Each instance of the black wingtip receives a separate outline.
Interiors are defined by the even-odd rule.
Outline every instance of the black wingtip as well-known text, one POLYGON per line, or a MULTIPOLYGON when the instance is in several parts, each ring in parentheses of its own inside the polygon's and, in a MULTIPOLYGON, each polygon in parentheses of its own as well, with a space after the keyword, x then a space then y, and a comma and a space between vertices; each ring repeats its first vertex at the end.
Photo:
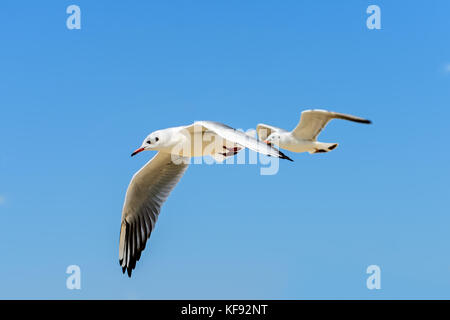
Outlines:
POLYGON ((130 266, 122 266, 122 264, 123 260, 121 260, 119 261, 122 269, 122 272, 124 275, 126 271, 128 276, 130 279, 131 277, 132 271, 134 267, 130 266))
POLYGON ((295 161, 293 160, 280 151, 279 150, 280 157, 281 159, 285 159, 290 161, 293 162, 295 161))
POLYGON ((362 119, 355 122, 357 122, 367 124, 372 124, 372 121, 367 119, 362 119))

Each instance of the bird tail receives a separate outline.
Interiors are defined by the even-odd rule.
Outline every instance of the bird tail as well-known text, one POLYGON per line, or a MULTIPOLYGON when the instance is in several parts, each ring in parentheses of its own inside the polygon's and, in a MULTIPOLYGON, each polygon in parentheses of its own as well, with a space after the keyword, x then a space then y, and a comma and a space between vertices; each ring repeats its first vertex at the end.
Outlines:
POLYGON ((325 153, 334 150, 338 145, 338 143, 327 143, 317 142, 315 145, 314 149, 310 150, 309 152, 310 154, 321 153, 325 153))

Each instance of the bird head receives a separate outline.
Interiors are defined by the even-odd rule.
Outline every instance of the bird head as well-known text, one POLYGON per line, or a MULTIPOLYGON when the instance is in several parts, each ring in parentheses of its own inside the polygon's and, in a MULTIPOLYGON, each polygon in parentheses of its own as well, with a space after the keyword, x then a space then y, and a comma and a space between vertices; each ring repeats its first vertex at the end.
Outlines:
POLYGON ((270 144, 268 145, 274 144, 278 145, 279 143, 280 138, 279 134, 275 133, 273 133, 269 135, 266 140, 263 141, 268 144, 270 144))
POLYGON ((143 151, 148 150, 158 150, 158 146, 159 148, 163 142, 164 136, 160 131, 155 131, 147 136, 144 140, 140 148, 137 149, 130 155, 133 156, 143 151))

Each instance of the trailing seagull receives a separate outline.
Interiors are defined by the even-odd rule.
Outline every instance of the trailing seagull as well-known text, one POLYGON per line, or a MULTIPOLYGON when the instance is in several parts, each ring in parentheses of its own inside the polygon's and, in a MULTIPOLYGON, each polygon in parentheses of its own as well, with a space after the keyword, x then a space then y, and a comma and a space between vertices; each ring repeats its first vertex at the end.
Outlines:
POLYGON ((370 120, 365 119, 350 115, 317 109, 312 110, 306 110, 302 112, 300 120, 296 127, 290 132, 280 128, 264 124, 258 124, 257 129, 258 138, 271 145, 274 144, 284 149, 294 152, 299 152, 319 153, 328 152, 334 149, 338 146, 338 143, 325 143, 316 141, 318 135, 331 119, 342 119, 361 123, 370 124, 370 120))
POLYGON ((159 152, 134 175, 127 189, 122 215, 119 245, 119 261, 123 272, 127 271, 129 278, 136 263, 139 259, 149 237, 154 228, 162 206, 171 191, 179 181, 187 168, 190 157, 194 157, 208 155, 212 156, 220 161, 239 152, 243 147, 266 155, 284 159, 292 160, 273 147, 221 123, 208 121, 199 121, 191 125, 171 128, 156 131, 147 136, 140 148, 133 152, 132 156, 146 150, 155 150, 159 152))

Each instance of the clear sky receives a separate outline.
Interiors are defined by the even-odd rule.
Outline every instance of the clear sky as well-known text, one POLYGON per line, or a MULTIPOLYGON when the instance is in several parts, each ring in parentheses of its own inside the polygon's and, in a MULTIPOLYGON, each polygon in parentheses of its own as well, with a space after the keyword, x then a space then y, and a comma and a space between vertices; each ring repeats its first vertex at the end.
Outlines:
POLYGON ((0 201, 1 229, 0 298, 110 299, 231 298, 301 299, 306 298, 450 298, 449 126, 450 108, 450 1, 235 1, 17 1, 2 1, 0 8, 0 201), (277 175, 260 176, 260 165, 192 165, 165 204, 156 227, 131 279, 122 274, 118 261, 118 245, 122 204, 126 188, 134 172, 154 155, 150 151, 130 159, 130 153, 154 130, 191 123, 197 120, 216 120, 247 131, 261 121, 291 130, 297 123, 302 109, 321 108, 371 118, 373 126, 334 120, 320 136, 320 141, 341 143, 337 149, 329 153, 316 155, 287 153, 295 162, 282 161, 277 175), (81 267, 81 290, 66 289, 66 267, 75 264, 81 267), (373 264, 381 267, 381 290, 366 289, 366 268, 373 264), (81 30, 66 29, 67 7, 73 3, 81 7, 81 30), (366 8, 373 3, 381 7, 381 30, 368 30, 366 8))

